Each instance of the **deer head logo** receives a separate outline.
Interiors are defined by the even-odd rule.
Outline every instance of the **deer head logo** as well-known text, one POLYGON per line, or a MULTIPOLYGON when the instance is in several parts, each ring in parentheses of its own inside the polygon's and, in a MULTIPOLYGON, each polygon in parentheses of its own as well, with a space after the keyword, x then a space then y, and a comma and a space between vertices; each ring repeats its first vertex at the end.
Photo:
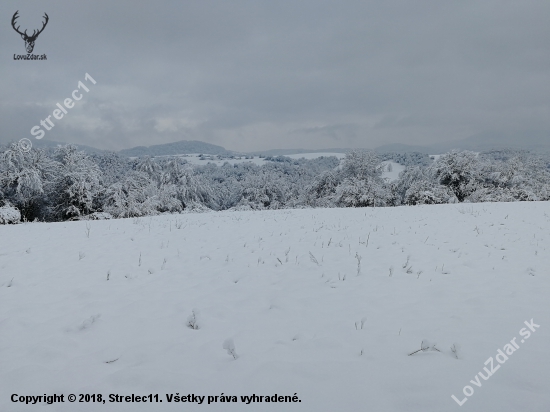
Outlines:
POLYGON ((26 29, 25 32, 21 32, 19 29, 20 26, 15 26, 18 15, 18 11, 12 16, 12 26, 17 33, 21 35, 21 36, 25 42, 25 46, 28 54, 33 52, 35 42, 39 34, 43 31, 47 24, 49 19, 48 15, 45 12, 44 15, 45 20, 43 23, 43 27, 39 30, 34 30, 32 35, 29 36, 26 29))

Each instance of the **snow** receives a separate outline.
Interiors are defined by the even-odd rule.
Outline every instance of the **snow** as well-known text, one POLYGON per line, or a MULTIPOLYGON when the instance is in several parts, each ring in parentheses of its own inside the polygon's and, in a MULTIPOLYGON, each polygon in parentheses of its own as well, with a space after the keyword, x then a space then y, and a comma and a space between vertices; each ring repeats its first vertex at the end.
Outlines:
POLYGON ((382 177, 385 178, 390 181, 393 181, 397 180, 401 171, 405 170, 406 167, 397 163, 393 161, 385 161, 381 163, 385 166, 384 167, 382 177), (388 171, 388 165, 391 165, 391 171, 388 171))
POLYGON ((168 215, 131 219, 0 225, 0 411, 171 411, 192 410, 223 411, 501 411, 548 411, 550 406, 550 312, 548 308, 550 260, 549 247, 550 222, 548 202, 525 202, 442 205, 388 208, 318 209, 168 215), (158 394, 163 403, 77 403, 23 405, 9 401, 12 394, 24 395, 69 394, 136 395, 158 394), (515 337, 520 348, 480 387, 470 383, 486 362, 515 337), (166 394, 216 396, 237 396, 239 403, 169 403, 166 394), (256 403, 246 406, 239 397, 255 395, 295 395, 302 401, 282 404, 256 403), (531 318, 540 327, 521 343, 519 332, 531 318), (475 390, 461 409, 450 396, 462 400, 466 384, 475 390), (423 345, 440 349, 416 352, 423 345), (450 347, 457 347, 458 360, 450 347))
MULTIPOLYGON (((213 155, 203 154, 206 160, 201 160, 200 155, 202 154, 183 154, 175 156, 185 159, 189 163, 193 165, 205 165, 209 163, 212 163, 220 166, 227 162, 232 165, 241 163, 250 162, 260 166, 266 163, 265 158, 254 155, 252 159, 246 159, 246 156, 237 156, 233 159, 229 158, 218 159, 217 155, 213 155)), ((327 157, 334 156, 341 160, 345 157, 345 153, 330 153, 316 152, 314 153, 306 153, 287 155, 283 156, 293 159, 299 159, 303 158, 309 160, 321 157, 327 157)), ((164 157, 175 157, 172 155, 170 156, 155 156, 159 158, 164 157)))
POLYGON ((0 207, 0 224, 14 224, 19 223, 21 219, 21 215, 19 210, 18 209, 11 206, 4 206, 0 207))
MULTIPOLYGON (((229 158, 224 158, 219 160, 217 155, 213 155, 203 154, 204 160, 201 160, 200 155, 202 154, 185 154, 175 156, 186 160, 189 164, 194 165, 198 165, 203 166, 212 163, 218 166, 222 166, 226 162, 232 165, 241 163, 250 162, 260 166, 264 164, 265 162, 264 158, 260 158, 259 156, 254 156, 253 159, 246 159, 245 156, 237 157, 233 159, 229 158)), ((159 158, 164 157, 175 157, 173 156, 155 156, 159 158)))
POLYGON ((294 159, 299 159, 303 158, 308 160, 320 158, 318 157, 329 157, 333 156, 339 159, 343 159, 344 158, 346 154, 345 153, 319 152, 315 152, 313 153, 305 153, 286 155, 284 156, 294 159))
MULTIPOLYGON (((439 160, 440 157, 444 155, 442 154, 438 154, 436 155, 431 155, 429 156, 434 162, 438 160, 439 160)), ((476 156, 479 156, 480 152, 472 152, 476 154, 476 156)))

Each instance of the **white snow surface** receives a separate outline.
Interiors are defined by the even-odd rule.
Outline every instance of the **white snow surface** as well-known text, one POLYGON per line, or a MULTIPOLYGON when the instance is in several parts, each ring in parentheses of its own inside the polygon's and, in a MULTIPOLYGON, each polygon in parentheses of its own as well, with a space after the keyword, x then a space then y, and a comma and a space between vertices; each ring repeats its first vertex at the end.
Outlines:
POLYGON ((500 411, 550 411, 550 253, 550 202, 442 205, 392 208, 318 209, 171 215, 133 219, 54 223, 32 223, 0 227, 0 411, 234 411, 500 411), (478 378, 481 388, 470 382, 514 337, 520 347, 494 373, 487 381, 478 378), (238 402, 169 403, 166 394, 237 397, 238 402), (10 397, 50 394, 64 394, 66 403, 25 405, 11 402, 10 397), (298 395, 301 403, 243 403, 239 397, 251 395, 298 395), (130 395, 158 394, 163 403, 109 403, 109 394, 130 395), (102 394, 106 404, 67 402, 68 394, 102 394), (531 318, 539 327, 522 343, 519 332, 531 318), (466 384, 475 391, 461 408, 450 396, 463 399, 466 384), (438 349, 417 352, 423 339, 438 349), (457 360, 450 348, 457 347, 457 360))
POLYGON ((400 172, 402 172, 406 167, 393 161, 385 161, 381 163, 384 165, 384 169, 382 175, 382 177, 390 181, 394 181, 398 179, 400 172), (391 165, 391 171, 388 171, 388 165, 391 165))
POLYGON ((213 155, 203 154, 204 160, 200 159, 200 154, 181 154, 183 155, 155 156, 159 158, 164 157, 179 157, 187 161, 189 164, 203 166, 212 163, 218 166, 222 166, 226 162, 232 165, 241 163, 250 162, 260 166, 266 163, 266 161, 258 156, 253 156, 253 159, 246 159, 245 156, 237 156, 233 159, 229 158, 224 158, 220 160, 217 155, 213 155))
POLYGON ((343 159, 346 155, 345 153, 321 152, 316 152, 312 153, 305 153, 286 155, 284 156, 294 159, 300 159, 302 158, 310 160, 312 159, 316 159, 320 157, 331 157, 333 156, 339 159, 343 159))
POLYGON ((195 165, 203 166, 209 163, 213 163, 218 166, 222 166, 226 162, 232 165, 236 164, 241 163, 249 162, 259 166, 264 165, 265 161, 262 157, 256 156, 252 159, 246 159, 245 156, 238 156, 234 159, 226 158, 218 160, 218 156, 214 155, 204 155, 204 160, 201 159, 199 154, 191 154, 185 155, 178 156, 190 163, 190 164, 195 165))
MULTIPOLYGON (((254 155, 252 159, 246 159, 246 156, 235 156, 235 159, 227 158, 219 160, 216 155, 212 155, 204 154, 204 160, 201 161, 200 154, 183 154, 175 156, 186 160, 189 163, 193 165, 205 165, 209 163, 212 163, 220 166, 227 162, 232 165, 241 163, 250 162, 260 166, 266 163, 265 159, 261 158, 257 155, 254 155)), ((329 157, 334 156, 341 160, 345 157, 345 153, 331 153, 316 152, 314 153, 307 153, 287 155, 283 156, 293 159, 299 159, 303 158, 309 160, 321 157, 329 157)), ((158 157, 172 157, 173 155, 169 156, 155 156, 158 157)))

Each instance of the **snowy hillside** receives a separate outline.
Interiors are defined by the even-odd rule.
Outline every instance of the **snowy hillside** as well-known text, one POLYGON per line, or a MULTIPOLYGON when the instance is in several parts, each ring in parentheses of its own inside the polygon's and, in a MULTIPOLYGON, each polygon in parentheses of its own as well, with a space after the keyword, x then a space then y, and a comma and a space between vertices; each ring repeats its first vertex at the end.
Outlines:
MULTIPOLYGON (((201 166, 210 163, 220 166, 227 162, 232 165, 249 162, 260 166, 266 163, 265 157, 260 157, 257 155, 243 155, 221 156, 195 153, 193 154, 184 154, 161 156, 156 156, 160 158, 167 157, 167 158, 176 156, 187 161, 189 164, 201 166)), ((346 155, 343 153, 330 153, 317 152, 313 153, 308 153, 288 155, 283 156, 293 159, 316 159, 322 157, 328 157, 333 156, 339 159, 343 159, 346 155)), ((405 169, 403 167, 399 170, 405 169)), ((392 163, 396 164, 398 163, 392 162, 392 163)))
POLYGON ((400 173, 405 170, 405 166, 399 164, 393 161, 385 161, 381 163, 384 165, 382 176, 382 177, 390 181, 394 181, 398 179, 400 173))
POLYGON ((0 226, 0 411, 248 411, 480 411, 516 411, 547 412, 550 408, 550 309, 550 211, 549 202, 521 202, 381 208, 320 209, 188 214, 88 222, 40 223, 0 226), (12 401, 45 394, 63 394, 65 403, 28 405, 12 401), (109 394, 149 396, 148 403, 110 402, 109 394), (287 396, 288 403, 250 402, 252 396, 287 396), (202 405, 176 403, 173 396, 202 395, 202 405), (79 402, 79 394, 101 395, 105 403, 79 402), (494 375, 485 380, 477 373, 487 376, 489 357, 494 361, 494 375), (77 403, 68 403, 68 394, 77 394, 77 403))
POLYGON ((329 152, 314 152, 312 153, 305 153, 286 155, 284 156, 294 159, 302 159, 300 158, 309 159, 315 159, 321 157, 328 157, 333 156, 339 159, 343 159, 345 157, 345 153, 329 152))
POLYGON ((171 143, 153 145, 148 147, 140 146, 122 150, 118 152, 121 155, 130 157, 141 156, 151 156, 174 155, 185 153, 206 153, 214 155, 231 155, 235 153, 228 150, 221 146, 215 145, 200 141, 192 140, 183 140, 171 143))
MULTIPOLYGON (((224 157, 220 158, 216 155, 207 155, 201 154, 195 153, 197 154, 185 154, 177 155, 175 156, 183 159, 188 163, 192 165, 197 165, 202 166, 207 164, 212 163, 218 166, 225 164, 226 162, 232 165, 237 164, 248 162, 258 165, 262 166, 265 162, 264 158, 261 158, 257 156, 242 156, 224 157)), ((165 156, 157 156, 161 158, 165 156)), ((169 158, 174 156, 166 156, 169 158)))

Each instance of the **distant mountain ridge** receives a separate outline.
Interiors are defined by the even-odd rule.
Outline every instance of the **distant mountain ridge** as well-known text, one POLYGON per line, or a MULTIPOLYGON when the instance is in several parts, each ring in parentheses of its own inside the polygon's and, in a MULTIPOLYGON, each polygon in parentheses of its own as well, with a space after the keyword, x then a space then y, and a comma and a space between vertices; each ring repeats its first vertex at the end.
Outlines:
MULTIPOLYGON (((485 151, 503 149, 520 149, 532 151, 546 152, 550 152, 550 136, 547 132, 535 131, 528 131, 520 133, 488 131, 471 136, 467 138, 446 143, 434 144, 427 147, 431 150, 443 153, 455 149, 478 151, 485 151)), ((428 153, 432 155, 438 153, 428 153)))
MULTIPOLYGON (((550 135, 544 132, 531 131, 522 134, 494 132, 484 132, 461 140, 425 145, 412 145, 400 143, 386 144, 378 147, 373 150, 380 153, 397 153, 418 152, 432 155, 445 153, 453 149, 479 151, 486 151, 508 149, 515 149, 542 152, 550 152, 550 135)), ((281 156, 308 153, 345 153, 354 149, 350 148, 311 149, 276 149, 248 152, 239 152, 226 149, 221 146, 194 140, 184 140, 176 142, 149 146, 141 146, 120 150, 117 154, 128 157, 163 156, 189 154, 230 155, 248 155, 281 156)), ((69 143, 44 140, 33 140, 32 145, 38 148, 55 148, 69 143)), ((108 151, 81 144, 74 144, 77 148, 90 154, 104 153, 108 151)))
POLYGON ((118 152, 122 156, 134 157, 149 156, 155 156, 172 155, 196 153, 201 155, 201 153, 215 155, 233 155, 237 152, 230 151, 221 146, 211 144, 199 141, 189 141, 183 140, 177 142, 165 144, 153 145, 148 147, 144 146, 139 146, 128 149, 124 149, 118 152))

